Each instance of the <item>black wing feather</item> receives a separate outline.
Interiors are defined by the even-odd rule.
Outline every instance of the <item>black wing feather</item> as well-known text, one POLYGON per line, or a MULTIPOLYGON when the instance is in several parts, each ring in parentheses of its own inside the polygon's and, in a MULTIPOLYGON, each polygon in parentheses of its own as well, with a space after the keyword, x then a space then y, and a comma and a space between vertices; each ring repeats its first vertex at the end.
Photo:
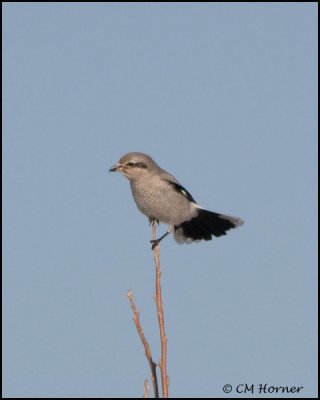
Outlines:
POLYGON ((189 201, 194 203, 197 204, 195 200, 189 192, 181 185, 180 184, 170 180, 168 180, 168 183, 178 192, 188 199, 189 201))

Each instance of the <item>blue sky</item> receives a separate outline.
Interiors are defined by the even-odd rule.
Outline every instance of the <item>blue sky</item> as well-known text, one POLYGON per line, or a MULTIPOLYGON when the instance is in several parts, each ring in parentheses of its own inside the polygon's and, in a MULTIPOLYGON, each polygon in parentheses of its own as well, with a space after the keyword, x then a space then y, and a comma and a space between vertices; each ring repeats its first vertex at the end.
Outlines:
POLYGON ((223 238, 191 245, 178 245, 170 236, 161 244, 162 285, 168 344, 168 371, 171 397, 245 397, 233 391, 230 396, 223 393, 224 384, 238 385, 303 386, 300 397, 316 397, 317 379, 317 3, 4 3, 3 7, 3 219, 3 335, 3 397, 140 397, 150 372, 134 326, 126 292, 132 289, 155 361, 159 361, 160 353, 154 295, 154 265, 149 243, 152 234, 145 217, 136 209, 127 180, 107 171, 125 152, 144 151, 180 180, 201 206, 215 211, 242 217, 246 224, 223 238))

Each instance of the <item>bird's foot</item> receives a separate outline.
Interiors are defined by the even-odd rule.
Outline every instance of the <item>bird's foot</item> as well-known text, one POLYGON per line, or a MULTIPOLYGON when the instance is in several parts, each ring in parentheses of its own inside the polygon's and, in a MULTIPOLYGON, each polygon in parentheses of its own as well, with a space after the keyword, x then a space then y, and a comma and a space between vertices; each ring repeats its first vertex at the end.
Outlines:
POLYGON ((155 247, 159 245, 160 241, 164 239, 166 236, 170 234, 171 233, 167 231, 166 233, 159 238, 158 239, 150 240, 150 241, 152 244, 152 249, 153 251, 155 247))
POLYGON ((155 247, 159 245, 160 240, 156 239, 157 240, 150 240, 150 243, 152 243, 152 245, 151 249, 154 250, 155 247))

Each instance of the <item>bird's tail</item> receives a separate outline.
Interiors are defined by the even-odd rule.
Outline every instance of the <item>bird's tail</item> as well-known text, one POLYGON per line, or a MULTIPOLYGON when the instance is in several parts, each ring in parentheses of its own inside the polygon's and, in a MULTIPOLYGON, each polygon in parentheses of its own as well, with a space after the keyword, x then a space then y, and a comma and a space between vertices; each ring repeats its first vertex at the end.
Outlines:
POLYGON ((212 236, 219 237, 226 234, 227 231, 243 224, 244 222, 239 218, 220 214, 199 208, 197 216, 176 226, 175 225, 174 236, 175 240, 179 243, 190 243, 194 241, 206 240, 212 240, 212 236))

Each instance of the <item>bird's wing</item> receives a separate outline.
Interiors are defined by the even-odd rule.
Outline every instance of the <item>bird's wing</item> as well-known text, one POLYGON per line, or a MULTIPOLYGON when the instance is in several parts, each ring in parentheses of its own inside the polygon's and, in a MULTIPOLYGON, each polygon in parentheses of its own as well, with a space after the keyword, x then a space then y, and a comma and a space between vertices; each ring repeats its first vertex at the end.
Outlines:
POLYGON ((179 183, 170 179, 166 179, 167 181, 176 191, 182 195, 191 202, 197 204, 195 200, 189 192, 179 183))

